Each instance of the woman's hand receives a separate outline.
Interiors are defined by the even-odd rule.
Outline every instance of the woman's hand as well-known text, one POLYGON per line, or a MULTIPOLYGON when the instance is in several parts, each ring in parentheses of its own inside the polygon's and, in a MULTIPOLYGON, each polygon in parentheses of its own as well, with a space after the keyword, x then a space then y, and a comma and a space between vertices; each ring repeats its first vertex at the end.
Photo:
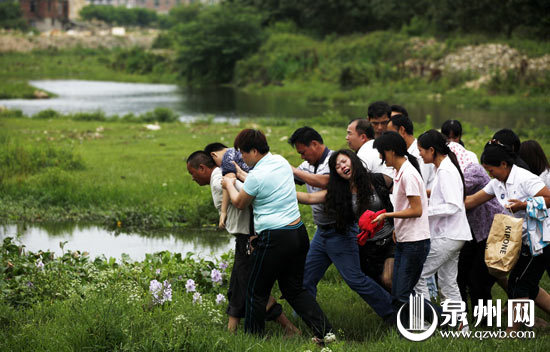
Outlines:
POLYGON ((242 169, 234 160, 233 163, 235 165, 236 171, 236 177, 243 182, 245 181, 248 174, 248 173, 243 170, 242 169))
POLYGON ((508 209, 513 213, 514 213, 521 210, 525 210, 527 206, 527 202, 523 202, 517 199, 510 199, 509 198, 508 203, 505 207, 508 209))
POLYGON ((373 220, 371 222, 372 224, 381 222, 387 217, 387 213, 382 213, 373 220))
POLYGON ((222 188, 226 190, 229 184, 234 185, 236 180, 236 178, 234 174, 227 174, 227 175, 223 177, 221 182, 222 184, 222 188))

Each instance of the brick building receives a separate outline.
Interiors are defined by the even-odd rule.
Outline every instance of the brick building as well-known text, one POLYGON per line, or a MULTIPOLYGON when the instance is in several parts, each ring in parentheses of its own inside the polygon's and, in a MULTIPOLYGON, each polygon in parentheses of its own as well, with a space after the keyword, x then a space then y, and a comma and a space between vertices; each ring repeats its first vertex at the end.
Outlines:
POLYGON ((44 31, 54 29, 62 29, 69 21, 78 17, 78 13, 85 4, 85 0, 19 0, 23 16, 29 23, 32 26, 41 31, 44 31))

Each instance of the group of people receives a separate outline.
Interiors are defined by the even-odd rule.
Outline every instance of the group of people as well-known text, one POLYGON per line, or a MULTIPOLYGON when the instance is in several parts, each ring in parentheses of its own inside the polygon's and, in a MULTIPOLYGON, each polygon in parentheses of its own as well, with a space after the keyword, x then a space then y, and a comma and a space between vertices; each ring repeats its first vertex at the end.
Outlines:
POLYGON ((438 286, 442 299, 469 302, 471 308, 480 300, 491 300, 491 287, 497 282, 507 291, 509 298, 531 298, 544 310, 550 314, 550 296, 538 284, 545 270, 550 271, 550 248, 545 240, 550 239, 550 219, 539 219, 542 238, 535 252, 530 242, 532 228, 524 225, 522 255, 508 277, 492 277, 484 261, 485 248, 494 214, 503 213, 525 218, 527 208, 536 199, 545 207, 550 205, 550 165, 540 145, 535 141, 521 142, 516 134, 508 129, 499 130, 485 146, 479 163, 476 154, 466 149, 462 140, 462 127, 458 120, 445 121, 440 131, 431 129, 415 138, 413 124, 405 108, 377 101, 368 107, 368 118, 354 119, 347 126, 346 140, 350 149, 330 150, 316 130, 308 126, 297 129, 287 141, 305 160, 295 168, 282 156, 271 153, 265 134, 258 130, 244 129, 236 137, 232 149, 220 143, 213 143, 187 157, 187 170, 199 185, 210 185, 214 202, 220 214, 219 226, 236 236, 235 258, 228 295, 229 330, 235 331, 241 318, 245 318, 244 328, 247 332, 262 333, 266 320, 277 320, 289 335, 300 332, 288 319, 270 292, 277 279, 283 297, 314 333, 316 341, 320 343, 333 328, 316 299, 317 285, 332 263, 348 285, 389 325, 395 321, 397 312, 414 292, 423 294, 425 301, 438 314, 442 309, 429 299, 438 286), (301 218, 298 203, 311 204, 316 231, 311 242, 301 218), (297 192, 295 184, 306 185, 307 192, 297 192))

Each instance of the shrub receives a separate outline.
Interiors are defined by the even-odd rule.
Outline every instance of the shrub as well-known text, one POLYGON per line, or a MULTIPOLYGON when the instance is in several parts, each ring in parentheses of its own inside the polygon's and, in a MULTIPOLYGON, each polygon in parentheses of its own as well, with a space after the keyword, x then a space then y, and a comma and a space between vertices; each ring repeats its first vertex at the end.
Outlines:
POLYGON ((235 63, 241 59, 256 51, 263 39, 263 34, 261 26, 261 16, 251 8, 240 7, 224 3, 220 5, 215 5, 201 8, 196 17, 189 21, 177 24, 173 29, 174 37, 177 44, 177 63, 180 68, 180 75, 189 82, 207 83, 226 83, 232 80, 235 63))

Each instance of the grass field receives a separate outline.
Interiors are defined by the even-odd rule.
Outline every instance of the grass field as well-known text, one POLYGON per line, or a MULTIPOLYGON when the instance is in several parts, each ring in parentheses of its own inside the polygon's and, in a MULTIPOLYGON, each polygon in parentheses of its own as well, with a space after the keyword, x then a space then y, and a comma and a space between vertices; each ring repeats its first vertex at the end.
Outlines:
MULTIPOLYGON (((231 146, 235 135, 244 127, 261 128, 266 134, 272 151, 285 157, 295 166, 302 160, 286 141, 293 131, 306 123, 319 131, 331 149, 346 148, 345 135, 346 119, 277 120, 271 119, 242 120, 239 124, 219 124, 208 121, 160 123, 160 131, 146 130, 144 122, 104 121, 82 121, 53 114, 29 118, 8 110, 0 115, 0 218, 1 222, 74 221, 95 221, 114 228, 119 220, 123 229, 139 229, 211 226, 217 223, 217 215, 212 203, 208 187, 198 187, 187 173, 185 159, 192 152, 218 140, 231 146)), ((4 247, 0 253, 0 289, 3 298, 0 304, 0 350, 18 351, 31 350, 84 350, 289 351, 319 350, 310 341, 307 329, 284 302, 285 311, 304 333, 304 337, 285 339, 277 325, 268 322, 266 338, 238 334, 234 336, 225 332, 225 316, 223 308, 212 303, 217 292, 225 293, 226 286, 204 292, 204 305, 194 305, 190 294, 185 291, 183 280, 190 277, 201 278, 187 269, 195 265, 166 256, 151 258, 139 263, 117 264, 111 261, 85 260, 80 255, 68 254, 53 260, 44 259, 46 266, 43 272, 35 268, 36 258, 49 258, 46 254, 25 256, 17 249, 4 247), (173 301, 161 306, 151 306, 148 285, 151 279, 170 280, 173 288, 173 301), (33 295, 38 286, 41 295, 33 295)), ((409 342, 392 329, 386 328, 372 310, 346 286, 334 268, 330 268, 319 286, 318 300, 337 331, 338 341, 328 347, 333 351, 432 351, 449 349, 455 351, 547 351, 550 347, 550 339, 540 330, 532 340, 494 339, 485 340, 433 337, 422 343, 409 342)), ((464 139, 468 147, 478 154, 493 132, 466 125, 464 139)), ((519 133, 524 138, 538 138, 548 154, 550 150, 547 127, 535 129, 527 127, 519 133)), ((301 206, 301 213, 311 236, 314 232, 311 211, 307 206, 301 206)), ((504 292, 495 285, 494 298, 505 298, 504 292)), ((417 124, 415 130, 420 133, 429 128, 426 124, 417 124)), ((550 291, 550 280, 545 276, 541 286, 550 291)))

